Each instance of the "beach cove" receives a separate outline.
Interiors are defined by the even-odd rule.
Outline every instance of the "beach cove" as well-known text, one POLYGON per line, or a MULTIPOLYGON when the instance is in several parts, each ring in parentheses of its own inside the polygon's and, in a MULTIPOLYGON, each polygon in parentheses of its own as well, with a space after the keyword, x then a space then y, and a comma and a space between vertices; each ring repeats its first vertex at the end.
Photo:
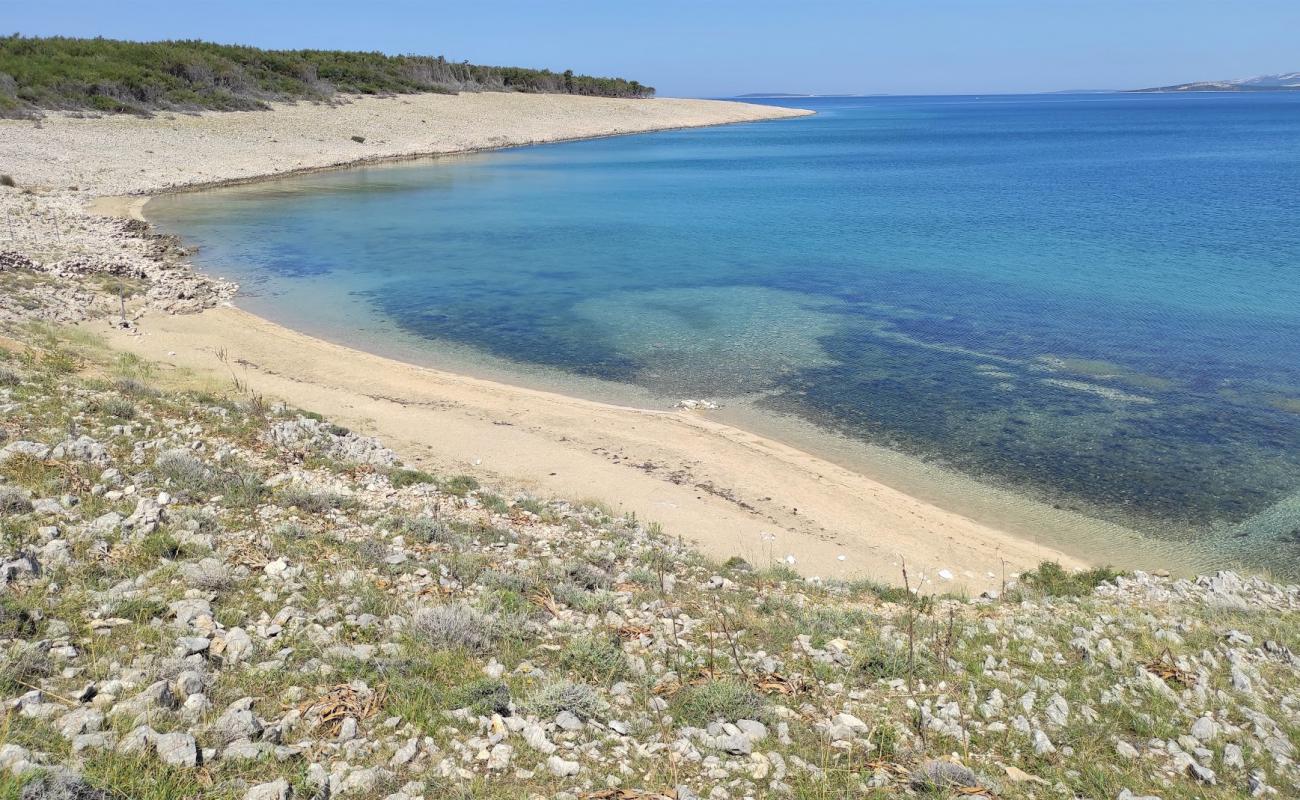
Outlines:
MULTIPOLYGON (((903 568, 941 588, 997 588, 1007 576, 1047 558, 1072 566, 1099 561, 1188 572, 1205 563, 1200 554, 1154 550, 1135 532, 1040 503, 1015 499, 957 475, 878 449, 867 458, 829 459, 776 432, 727 416, 737 427, 692 410, 665 411, 579 398, 406 364, 304 335, 234 308, 216 308, 197 315, 145 315, 135 331, 110 330, 112 346, 220 379, 236 378, 253 391, 327 414, 393 442, 412 463, 477 474, 497 484, 555 496, 593 496, 658 523, 720 559, 738 554, 756 563, 792 563, 804 574, 900 582, 903 568)), ((70 178, 105 188, 95 210, 139 217, 143 198, 114 199, 126 193, 221 185, 298 172, 436 153, 460 153, 530 143, 801 114, 780 107, 699 101, 622 101, 484 94, 450 99, 440 96, 358 101, 358 108, 284 107, 269 115, 206 115, 167 121, 166 125, 111 119, 80 140, 101 144, 115 136, 156 137, 147 169, 125 159, 70 178), (386 131, 414 130, 405 138, 379 139, 379 152, 348 161, 346 146, 332 141, 325 131, 352 147, 367 146, 342 137, 344 130, 364 128, 363 120, 386 131), (204 159, 176 159, 175 137, 205 141, 204 159), (437 127, 455 132, 429 140, 424 127, 435 112, 454 119, 437 127), (279 127, 256 133, 227 120, 251 117, 279 127), (309 131, 300 142, 289 130, 309 131)), ((57 123, 51 136, 66 150, 79 139, 57 123)))

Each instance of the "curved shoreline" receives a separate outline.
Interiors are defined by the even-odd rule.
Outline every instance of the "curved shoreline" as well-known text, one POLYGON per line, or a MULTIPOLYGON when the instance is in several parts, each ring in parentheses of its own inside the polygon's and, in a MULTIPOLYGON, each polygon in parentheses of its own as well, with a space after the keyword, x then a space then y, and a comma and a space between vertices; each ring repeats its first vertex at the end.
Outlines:
MULTIPOLYGON (((112 346, 228 384, 231 364, 242 364, 239 381, 253 390, 323 413, 386 439, 408 462, 480 474, 503 486, 564 497, 598 496, 693 541, 717 558, 738 554, 759 565, 792 559, 804 574, 899 582, 904 558, 912 576, 951 591, 997 588, 1008 575, 1048 559, 1078 567, 1088 560, 921 499, 863 474, 779 441, 683 411, 655 411, 612 405, 408 364, 312 338, 230 306, 191 315, 145 314, 138 335, 114 329, 107 334, 112 346)), ((519 145, 796 116, 803 113, 776 107, 705 101, 612 101, 534 96, 439 96, 410 100, 367 100, 339 109, 289 108, 254 117, 281 128, 250 131, 237 114, 158 124, 135 120, 60 120, 55 142, 79 146, 88 160, 104 154, 96 172, 58 179, 85 182, 101 198, 81 204, 92 211, 141 219, 149 195, 276 179, 306 172, 500 149, 519 145), (454 128, 471 131, 476 147, 455 138, 389 142, 388 152, 339 159, 339 136, 318 147, 320 128, 333 125, 333 134, 354 127, 339 114, 382 120, 393 130, 420 131, 413 118, 450 109, 454 128), (148 168, 95 140, 105 132, 156 157, 155 140, 170 145, 161 161, 148 168), (282 129, 289 129, 302 140, 286 146, 282 129), (295 147, 311 149, 309 164, 295 147)))
POLYGON ((760 565, 795 557, 795 566, 807 574, 897 582, 904 558, 915 581, 919 575, 944 588, 977 590, 999 586, 1003 576, 1049 559, 1080 567, 1082 560, 927 503, 866 476, 773 440, 684 411, 648 410, 593 401, 420 367, 319 340, 229 306, 193 315, 146 317, 138 334, 108 329, 110 345, 176 369, 227 382, 235 377, 251 390, 320 412, 385 440, 409 462, 445 470, 470 471, 500 485, 556 496, 594 496, 663 526, 672 535, 682 535, 718 559, 738 554, 760 565))

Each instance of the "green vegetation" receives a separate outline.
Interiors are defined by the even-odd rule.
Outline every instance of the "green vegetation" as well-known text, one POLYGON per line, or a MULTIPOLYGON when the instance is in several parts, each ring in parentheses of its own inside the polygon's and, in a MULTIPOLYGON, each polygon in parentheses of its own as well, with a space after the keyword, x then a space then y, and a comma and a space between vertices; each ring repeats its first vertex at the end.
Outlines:
POLYGON ((338 93, 379 95, 473 91, 511 91, 619 97, 647 97, 655 90, 634 81, 523 68, 486 66, 452 62, 442 57, 317 50, 274 51, 191 40, 141 43, 106 39, 42 38, 15 35, 0 38, 0 115, 26 115, 42 109, 81 110, 109 113, 147 114, 157 110, 252 110, 268 108, 267 101, 328 100, 338 93))
POLYGON ((1043 561, 1036 570, 1024 573, 1021 577, 1021 582, 1049 596, 1083 596, 1089 594, 1102 583, 1112 581, 1121 573, 1107 566, 1072 572, 1065 570, 1059 563, 1043 561))
POLYGON ((748 686, 733 680, 711 680, 698 686, 684 688, 674 699, 673 709, 675 718, 682 724, 703 726, 716 720, 733 722, 740 719, 765 720, 768 714, 766 703, 760 695, 748 686))

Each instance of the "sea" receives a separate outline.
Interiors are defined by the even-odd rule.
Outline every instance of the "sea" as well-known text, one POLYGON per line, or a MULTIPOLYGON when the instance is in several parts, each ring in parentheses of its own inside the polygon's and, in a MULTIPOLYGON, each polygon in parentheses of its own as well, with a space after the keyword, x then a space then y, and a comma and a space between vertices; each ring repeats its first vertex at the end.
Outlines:
POLYGON ((197 246, 200 268, 242 284, 237 306, 306 333, 403 360, 596 399, 661 409, 688 398, 718 402, 717 418, 790 442, 932 500, 1122 564, 1134 538, 1107 550, 1089 530, 1125 530, 1151 552, 1194 556, 1197 569, 1243 566, 1286 577, 1300 577, 1300 93, 1252 93, 804 98, 758 101, 816 111, 796 119, 588 140, 318 173, 154 199, 147 210, 155 224, 197 246))

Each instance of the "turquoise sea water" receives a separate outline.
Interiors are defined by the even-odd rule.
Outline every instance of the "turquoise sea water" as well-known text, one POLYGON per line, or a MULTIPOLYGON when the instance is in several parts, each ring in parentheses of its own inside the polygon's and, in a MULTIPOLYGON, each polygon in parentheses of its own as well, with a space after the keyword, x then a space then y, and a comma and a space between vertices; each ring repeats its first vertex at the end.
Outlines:
POLYGON ((1116 95, 814 99, 783 103, 819 112, 802 119, 533 147, 471 157, 333 172, 155 200, 150 218, 201 247, 199 263, 244 285, 243 307, 309 332, 443 366, 481 363, 537 381, 627 387, 640 402, 666 405, 681 397, 708 399, 889 449, 1049 504, 1137 529, 1157 543, 1202 543, 1222 557, 1300 575, 1300 93, 1233 95, 1116 95))

